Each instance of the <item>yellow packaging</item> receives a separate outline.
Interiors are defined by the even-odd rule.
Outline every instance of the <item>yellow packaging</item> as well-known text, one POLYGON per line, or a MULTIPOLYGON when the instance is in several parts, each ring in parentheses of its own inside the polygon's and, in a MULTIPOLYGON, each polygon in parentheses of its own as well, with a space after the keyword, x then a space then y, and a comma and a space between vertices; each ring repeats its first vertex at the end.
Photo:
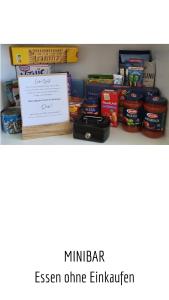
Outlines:
POLYGON ((23 65, 42 64, 46 64, 65 63, 74 63, 78 61, 78 47, 50 46, 24 46, 20 47, 16 46, 12 46, 11 49, 11 56, 12 64, 15 65, 23 65))

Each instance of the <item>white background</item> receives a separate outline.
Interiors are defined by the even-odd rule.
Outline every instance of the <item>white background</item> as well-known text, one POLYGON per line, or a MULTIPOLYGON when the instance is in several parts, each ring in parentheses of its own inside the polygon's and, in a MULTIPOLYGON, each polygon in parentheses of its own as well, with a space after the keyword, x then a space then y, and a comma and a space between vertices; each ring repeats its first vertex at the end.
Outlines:
MULTIPOLYGON (((1 238, 0 257, 1 261, 0 286, 0 299, 50 299, 121 299, 169 299, 168 280, 169 259, 168 234, 169 223, 168 218, 168 193, 169 147, 148 146, 109 146, 103 147, 93 146, 1 146, 0 151, 1 200, 0 218, 1 238), (110 271, 117 272, 122 270, 135 273, 136 281, 135 286, 129 285, 121 288, 117 285, 108 286, 74 285, 65 287, 54 285, 34 285, 34 271, 38 269, 43 272, 64 272, 70 269, 81 272, 92 269, 103 269, 97 265, 75 264, 68 265, 63 262, 63 253, 64 249, 104 249, 106 256, 105 268, 110 271)), ((39 1, 27 4, 16 0, 15 2, 4 4, 1 20, 2 43, 28 43, 55 42, 66 43, 119 42, 123 43, 133 42, 137 43, 163 42, 167 43, 168 16, 164 1, 160 1, 158 7, 152 7, 152 3, 145 2, 125 1, 115 5, 112 1, 97 2, 93 3, 74 1, 60 3, 49 1, 46 5, 39 1), (26 15, 30 22, 23 22, 23 11, 26 15)))

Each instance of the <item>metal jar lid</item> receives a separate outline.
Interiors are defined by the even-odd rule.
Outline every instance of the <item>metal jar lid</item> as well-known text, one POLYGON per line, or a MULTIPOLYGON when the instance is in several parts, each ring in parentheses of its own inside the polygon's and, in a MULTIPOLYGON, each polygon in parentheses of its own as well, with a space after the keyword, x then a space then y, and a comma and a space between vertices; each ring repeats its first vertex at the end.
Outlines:
POLYGON ((145 103, 147 103, 157 105, 167 105, 167 99, 163 97, 159 96, 152 96, 154 97, 149 96, 147 98, 146 96, 145 103))

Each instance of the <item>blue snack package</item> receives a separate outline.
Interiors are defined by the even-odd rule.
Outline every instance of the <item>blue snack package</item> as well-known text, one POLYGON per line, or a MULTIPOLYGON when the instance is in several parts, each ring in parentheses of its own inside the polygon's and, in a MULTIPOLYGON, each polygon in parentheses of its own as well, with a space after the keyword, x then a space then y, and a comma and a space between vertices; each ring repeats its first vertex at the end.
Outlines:
POLYGON ((84 82, 83 80, 73 79, 72 78, 71 92, 71 96, 74 97, 80 98, 84 98, 84 82))
POLYGON ((144 72, 144 68, 142 67, 129 67, 128 70, 128 80, 129 86, 134 87, 142 87, 143 85, 144 72))
POLYGON ((144 60, 140 59, 132 58, 125 63, 125 84, 133 87, 133 86, 137 87, 141 87, 143 86, 144 70, 144 60))

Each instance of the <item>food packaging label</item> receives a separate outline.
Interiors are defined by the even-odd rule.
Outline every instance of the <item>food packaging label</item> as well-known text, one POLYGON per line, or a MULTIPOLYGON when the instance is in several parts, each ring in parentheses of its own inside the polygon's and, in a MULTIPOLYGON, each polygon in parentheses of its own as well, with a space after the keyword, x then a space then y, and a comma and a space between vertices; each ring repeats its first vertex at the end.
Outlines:
POLYGON ((119 92, 114 90, 104 90, 101 95, 101 114, 102 116, 106 116, 110 118, 110 125, 113 127, 117 127, 118 125, 118 108, 119 92))
POLYGON ((145 62, 144 67, 144 74, 143 85, 146 87, 154 87, 155 81, 156 70, 156 66, 154 61, 150 62, 145 62))

